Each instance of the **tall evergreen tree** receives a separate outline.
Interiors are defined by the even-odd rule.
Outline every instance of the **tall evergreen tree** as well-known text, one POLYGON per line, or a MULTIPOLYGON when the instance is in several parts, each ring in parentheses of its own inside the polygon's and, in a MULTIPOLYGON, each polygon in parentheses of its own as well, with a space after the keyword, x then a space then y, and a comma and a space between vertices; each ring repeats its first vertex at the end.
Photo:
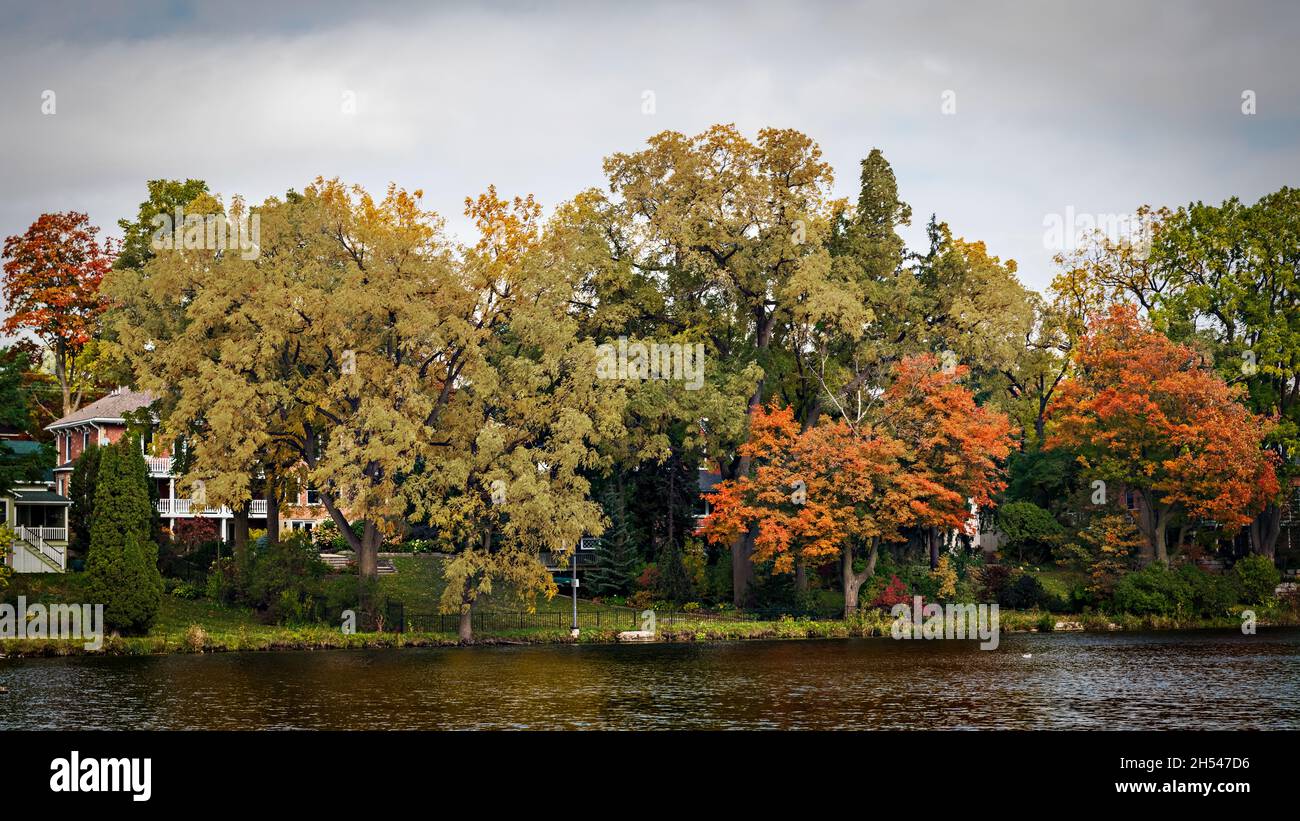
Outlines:
POLYGON ((605 486, 601 501, 605 514, 610 519, 610 525, 603 535, 595 557, 595 563, 588 573, 587 583, 595 595, 621 595, 627 593, 636 571, 639 560, 626 502, 624 487, 620 475, 617 482, 609 483, 605 486))
POLYGON ((146 633, 151 626, 161 605, 162 581, 157 565, 157 545, 151 540, 152 514, 149 498, 147 471, 138 442, 134 437, 126 437, 101 452, 96 486, 87 568, 88 578, 87 593, 92 603, 105 604, 105 621, 108 626, 126 633, 146 633))
POLYGON ((72 504, 69 510, 68 522, 69 526, 69 549, 86 556, 90 545, 96 484, 100 465, 101 450, 96 446, 91 446, 83 451, 75 461, 68 491, 72 504))

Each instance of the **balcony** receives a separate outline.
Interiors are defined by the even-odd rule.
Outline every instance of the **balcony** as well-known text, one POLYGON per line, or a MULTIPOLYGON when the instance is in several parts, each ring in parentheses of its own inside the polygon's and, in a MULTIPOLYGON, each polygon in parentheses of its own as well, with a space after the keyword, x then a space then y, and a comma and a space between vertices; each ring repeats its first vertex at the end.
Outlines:
POLYGON ((147 457, 145 459, 148 470, 151 476, 156 477, 166 477, 171 475, 172 458, 168 457, 147 457))
MULTIPOLYGON (((234 515, 231 509, 223 506, 219 508, 205 507, 201 508, 188 498, 168 498, 158 500, 156 506, 160 514, 171 516, 204 516, 227 517, 234 515)), ((253 517, 265 517, 267 510, 266 499, 251 500, 249 514, 253 517)))

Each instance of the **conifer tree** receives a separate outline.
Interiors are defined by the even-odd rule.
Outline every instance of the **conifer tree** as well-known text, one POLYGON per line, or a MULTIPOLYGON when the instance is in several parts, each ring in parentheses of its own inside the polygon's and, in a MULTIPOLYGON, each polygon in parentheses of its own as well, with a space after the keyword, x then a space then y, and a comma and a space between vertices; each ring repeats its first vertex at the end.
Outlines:
POLYGON ((588 583, 595 595, 619 595, 627 593, 638 564, 638 557, 628 517, 628 509, 620 485, 608 484, 601 500, 604 511, 611 524, 602 538, 595 557, 595 563, 588 574, 588 583))
POLYGON ((75 461, 69 484, 68 495, 72 502, 69 512, 68 522, 69 526, 70 549, 84 555, 89 549, 94 502, 101 452, 99 447, 91 446, 84 450, 75 461))
POLYGON ((144 634, 151 627, 160 607, 163 584, 157 565, 157 546, 151 539, 152 513, 147 486, 147 472, 138 441, 132 437, 127 437, 102 450, 97 480, 87 568, 88 577, 87 592, 91 603, 104 605, 106 625, 125 633, 144 634))

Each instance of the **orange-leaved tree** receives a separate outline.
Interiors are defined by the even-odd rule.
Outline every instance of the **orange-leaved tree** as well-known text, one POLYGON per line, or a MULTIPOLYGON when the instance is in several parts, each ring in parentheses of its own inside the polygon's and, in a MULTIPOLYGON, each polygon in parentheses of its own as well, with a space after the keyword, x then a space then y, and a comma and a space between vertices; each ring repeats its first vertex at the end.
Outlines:
POLYGON ((40 215, 24 234, 7 237, 3 245, 4 265, 3 293, 12 313, 0 327, 5 333, 29 329, 50 351, 62 395, 62 414, 67 415, 78 409, 89 378, 79 361, 85 347, 95 337, 105 305, 100 295, 100 281, 112 265, 114 251, 110 240, 102 246, 96 238, 99 229, 91 225, 85 213, 67 212, 40 215))
POLYGON ((758 408, 751 420, 750 439, 742 448, 755 467, 750 475, 720 483, 712 498, 714 513, 703 525, 704 536, 715 544, 726 545, 739 533, 757 529, 753 558, 756 562, 771 561, 775 572, 791 572, 797 558, 812 566, 839 559, 847 614, 857 609, 859 587, 874 574, 879 548, 887 542, 904 542, 915 528, 968 529, 971 503, 986 505, 1000 488, 999 463, 1011 449, 1010 424, 1005 415, 977 406, 971 393, 958 383, 964 370, 940 371, 934 357, 914 357, 897 365, 894 382, 874 405, 851 418, 841 416, 800 432, 791 408, 758 408))
POLYGON ((1136 523, 1144 538, 1140 560, 1169 563, 1166 531, 1175 517, 1215 520, 1230 533, 1249 523, 1278 490, 1274 456, 1260 448, 1271 422, 1249 411, 1239 401, 1240 387, 1230 387, 1194 349, 1173 342, 1147 324, 1132 305, 1118 305, 1094 320, 1074 352, 1079 374, 1064 385, 1052 409, 1048 446, 1077 449, 1081 463, 1092 478, 1115 482, 1134 494, 1137 504, 1136 523))
POLYGON ((884 394, 882 426, 905 444, 909 455, 908 470, 918 486, 911 503, 929 549, 931 569, 937 567, 942 532, 971 532, 974 508, 985 509, 993 507, 995 495, 1005 487, 1001 466, 1013 448, 1014 427, 1006 414, 992 408, 978 405, 972 392, 960 382, 969 373, 965 365, 941 369, 935 356, 925 355, 902 360, 896 368, 894 380, 884 394))

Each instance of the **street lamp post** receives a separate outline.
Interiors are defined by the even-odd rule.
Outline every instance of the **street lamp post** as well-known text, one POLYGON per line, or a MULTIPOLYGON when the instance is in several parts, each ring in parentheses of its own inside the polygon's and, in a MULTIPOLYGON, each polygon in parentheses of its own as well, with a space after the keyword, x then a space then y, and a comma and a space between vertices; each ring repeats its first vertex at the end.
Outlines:
POLYGON ((576 638, 579 634, 578 615, 578 588, 579 584, 578 575, 578 569, 577 548, 575 547, 572 558, 572 576, 571 580, 572 600, 572 619, 571 632, 572 636, 576 638))

